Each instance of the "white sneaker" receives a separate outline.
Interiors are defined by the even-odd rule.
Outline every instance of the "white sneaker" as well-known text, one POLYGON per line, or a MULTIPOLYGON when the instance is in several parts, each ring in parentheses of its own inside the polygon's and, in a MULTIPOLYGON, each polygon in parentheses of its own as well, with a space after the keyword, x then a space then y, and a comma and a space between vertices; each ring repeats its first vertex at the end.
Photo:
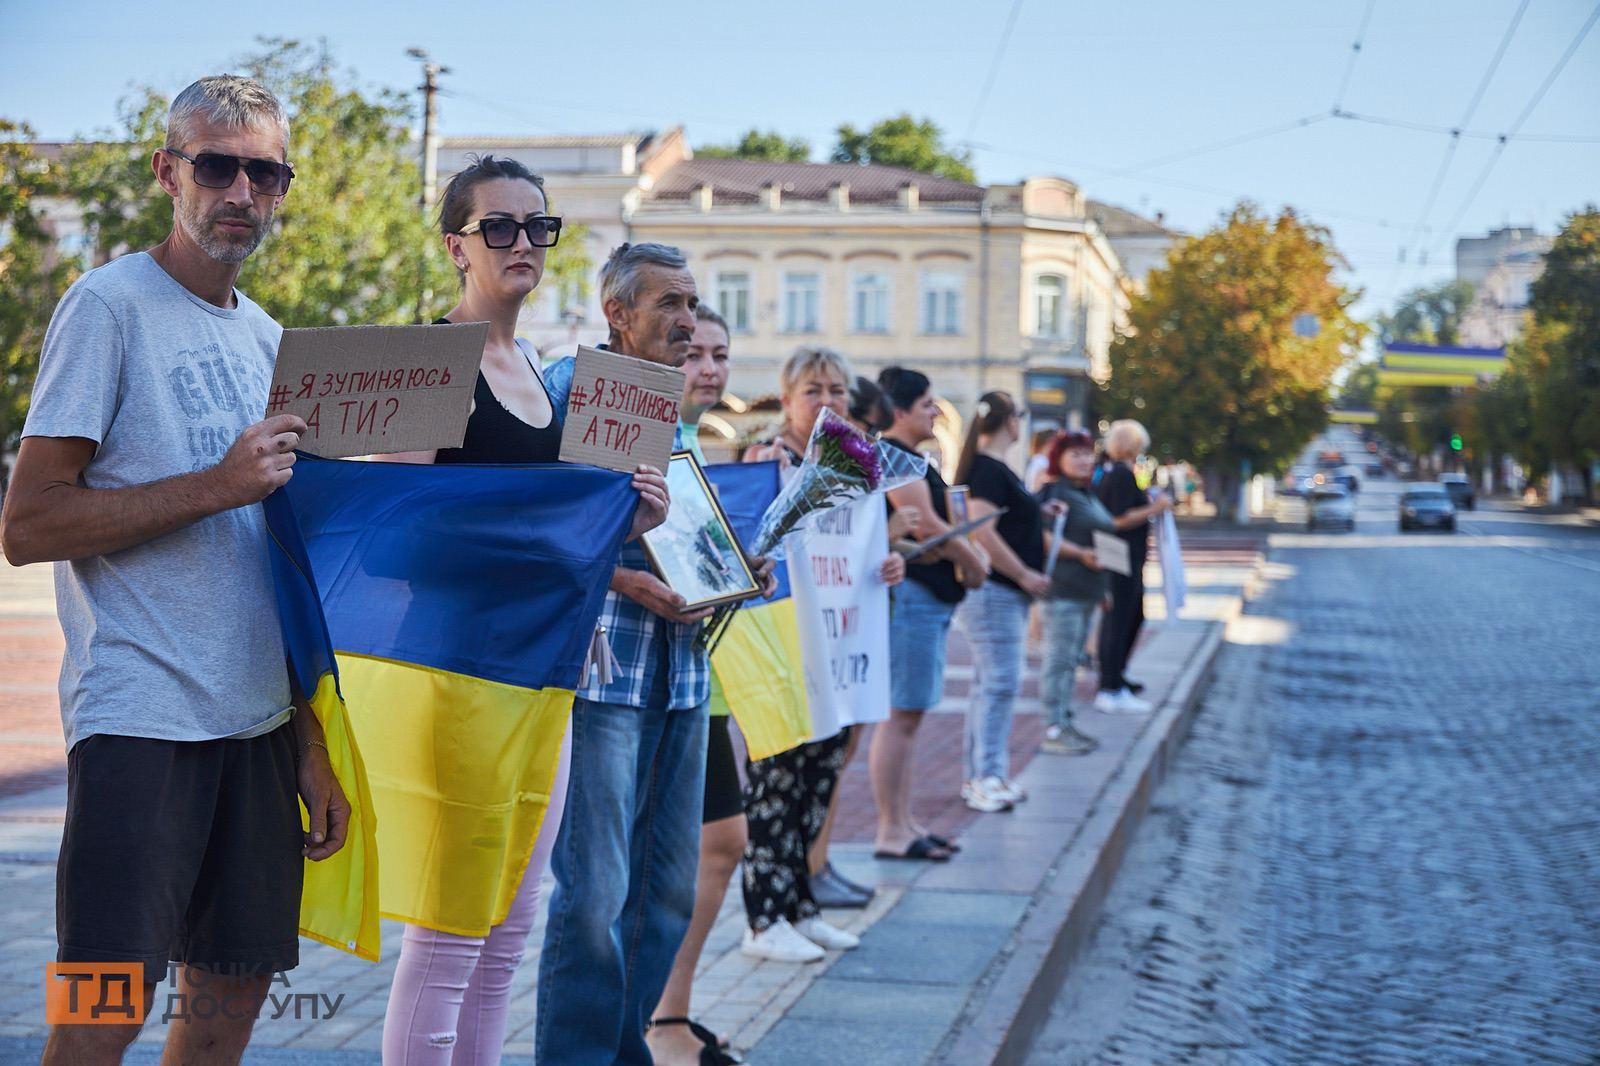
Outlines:
POLYGON ((989 777, 980 781, 976 780, 966 782, 962 788, 962 797, 968 808, 981 813, 997 813, 1012 810, 1012 803, 993 792, 990 788, 990 783, 1003 784, 998 777, 989 777))
POLYGON ((820 961, 826 957, 823 948, 798 932, 786 919, 781 919, 759 933, 747 928, 740 949, 742 954, 751 957, 786 963, 802 963, 820 961))
POLYGON ((801 920, 792 928, 805 938, 821 948, 832 950, 849 950, 860 946, 860 939, 857 935, 832 925, 819 917, 814 917, 801 920))
POLYGON ((1027 792, 1013 781, 1009 780, 1003 780, 997 777, 991 777, 984 780, 985 785, 993 795, 1015 805, 1027 800, 1027 792))
POLYGON ((1145 714, 1153 710, 1153 704, 1135 695, 1126 687, 1114 692, 1102 691, 1096 695, 1095 708, 1103 713, 1112 714, 1134 715, 1145 714))

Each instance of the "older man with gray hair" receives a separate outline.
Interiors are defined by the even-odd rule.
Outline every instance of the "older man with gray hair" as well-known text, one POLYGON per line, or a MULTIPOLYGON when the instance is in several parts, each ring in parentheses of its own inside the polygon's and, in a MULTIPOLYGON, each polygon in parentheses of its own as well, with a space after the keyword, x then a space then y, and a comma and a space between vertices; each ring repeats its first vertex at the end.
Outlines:
POLYGON ((120 1062, 173 959, 182 963, 165 1059, 176 1062, 238 1062, 274 973, 295 967, 304 859, 322 860, 342 847, 349 817, 317 719, 291 686, 269 564, 268 536, 259 502, 290 478, 303 421, 284 415, 262 419, 282 328, 234 286, 242 261, 257 248, 290 187, 287 120, 274 95, 253 79, 223 75, 195 82, 172 101, 166 143, 151 159, 155 179, 173 200, 174 228, 162 243, 88 272, 67 291, 52 316, 0 531, 0 544, 13 564, 55 561, 58 610, 65 639, 60 698, 68 758, 67 808, 57 875, 57 931, 61 963, 131 966, 143 985, 130 988, 128 1024, 57 1024, 46 1043, 44 1062, 77 1065, 120 1062), (300 799, 309 811, 311 832, 302 831, 300 799))
MULTIPOLYGON (((684 610, 684 600, 650 572, 644 550, 636 543, 624 547, 600 616, 619 664, 611 682, 591 681, 580 689, 572 711, 570 783, 564 820, 550 862, 556 880, 540 964, 535 1051, 536 1061, 578 1066, 652 1062, 644 1034, 690 920, 694 902, 707 740, 710 671, 708 655, 694 645, 707 610, 684 610)), ((675 367, 685 364, 696 324, 697 290, 684 256, 675 248, 643 242, 615 249, 600 274, 600 294, 612 351, 675 367)), ((575 366, 567 358, 550 367, 545 377, 553 405, 565 407, 575 366)))

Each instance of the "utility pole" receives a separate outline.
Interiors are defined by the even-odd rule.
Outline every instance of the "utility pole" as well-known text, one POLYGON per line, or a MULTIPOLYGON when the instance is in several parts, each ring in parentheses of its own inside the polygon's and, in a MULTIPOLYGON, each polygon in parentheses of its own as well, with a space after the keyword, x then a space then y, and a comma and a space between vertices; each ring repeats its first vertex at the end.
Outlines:
POLYGON ((440 75, 450 73, 450 69, 433 61, 425 49, 412 47, 406 54, 422 62, 424 82, 418 88, 423 94, 424 103, 421 154, 421 188, 419 204, 425 216, 432 208, 436 193, 438 140, 436 99, 439 88, 438 79, 440 75))
MULTIPOLYGON (((417 87, 423 94, 423 120, 420 167, 421 184, 419 205, 425 226, 429 221, 436 194, 438 141, 436 100, 439 88, 438 81, 440 75, 450 73, 449 69, 433 61, 425 49, 412 48, 407 50, 407 55, 420 61, 423 67, 423 84, 417 87)), ((417 322, 428 322, 428 311, 433 299, 433 294, 426 284, 426 272, 417 288, 417 322)), ((418 264, 425 264, 426 260, 419 257, 418 264)))

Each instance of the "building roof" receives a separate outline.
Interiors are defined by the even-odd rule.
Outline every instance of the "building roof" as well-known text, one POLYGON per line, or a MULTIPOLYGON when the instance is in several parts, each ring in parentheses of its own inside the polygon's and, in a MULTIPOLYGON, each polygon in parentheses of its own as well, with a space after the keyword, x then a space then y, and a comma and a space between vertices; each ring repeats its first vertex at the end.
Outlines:
POLYGON ((1089 217, 1094 220, 1108 237, 1147 236, 1173 236, 1176 232, 1165 227, 1158 221, 1149 219, 1118 206, 1089 199, 1087 206, 1089 217))
POLYGON ((851 203, 895 202, 902 187, 915 184, 922 203, 980 203, 984 196, 984 187, 898 167, 844 163, 796 163, 704 158, 683 161, 664 174, 649 195, 653 201, 686 201, 697 187, 710 185, 716 202, 756 203, 764 186, 777 183, 785 199, 826 202, 831 187, 848 184, 851 203))
POLYGON ((639 133, 585 135, 553 135, 526 137, 464 136, 441 138, 441 147, 453 149, 501 149, 617 148, 632 144, 642 147, 654 137, 654 133, 639 133))

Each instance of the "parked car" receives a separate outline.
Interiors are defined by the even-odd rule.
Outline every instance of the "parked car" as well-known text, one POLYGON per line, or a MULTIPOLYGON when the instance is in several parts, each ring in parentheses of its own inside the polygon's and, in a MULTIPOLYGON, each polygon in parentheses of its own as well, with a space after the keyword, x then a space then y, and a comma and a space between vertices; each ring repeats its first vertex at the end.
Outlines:
POLYGON ((1293 496, 1305 496, 1305 485, 1308 478, 1311 474, 1310 468, 1303 466, 1293 466, 1284 477, 1281 491, 1284 495, 1293 496))
POLYGON ((1446 473, 1439 476, 1439 481, 1450 495, 1453 504, 1460 509, 1475 510, 1475 490, 1469 476, 1463 473, 1446 473))
POLYGON ((1404 492, 1400 498, 1399 527, 1403 533, 1417 528, 1433 527, 1453 532, 1456 528, 1456 509, 1445 486, 1439 483, 1423 483, 1413 485, 1404 492))
POLYGON ((1355 510, 1353 498, 1348 490, 1340 485, 1331 485, 1318 489, 1310 494, 1308 505, 1307 530, 1331 528, 1355 530, 1355 510))
POLYGON ((1362 471, 1358 466, 1347 464, 1336 469, 1332 475, 1332 481, 1343 486, 1353 494, 1359 492, 1362 471))

